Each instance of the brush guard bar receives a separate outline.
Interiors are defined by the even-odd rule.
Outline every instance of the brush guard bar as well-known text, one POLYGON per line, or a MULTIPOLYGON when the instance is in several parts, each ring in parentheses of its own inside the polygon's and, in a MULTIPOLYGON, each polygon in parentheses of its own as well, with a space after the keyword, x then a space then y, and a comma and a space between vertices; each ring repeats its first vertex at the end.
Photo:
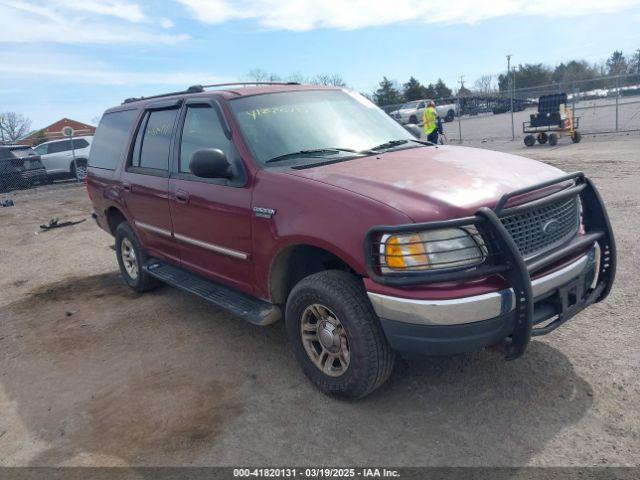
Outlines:
POLYGON ((610 222, 602 200, 593 183, 579 171, 562 177, 508 193, 501 198, 493 209, 482 207, 473 216, 459 219, 393 226, 374 226, 367 233, 365 240, 365 253, 367 273, 371 279, 383 285, 405 286, 469 280, 498 275, 506 281, 515 294, 514 329, 506 345, 506 360, 516 359, 523 354, 532 336, 548 333, 566 321, 581 309, 563 308, 557 319, 543 327, 533 328, 533 314, 534 300, 531 281, 531 275, 572 255, 578 254, 597 242, 601 250, 597 284, 586 293, 581 307, 601 301, 609 294, 614 280, 616 268, 616 246, 610 222), (486 259, 478 265, 411 272, 382 273, 380 264, 382 236, 386 234, 413 233, 446 228, 458 228, 475 227, 484 240, 487 251, 486 259), (582 208, 582 221, 584 232, 579 234, 565 244, 525 260, 513 239, 501 221, 502 217, 555 202, 575 195, 579 196, 582 208), (507 205, 515 198, 546 188, 564 184, 568 185, 559 191, 538 199, 511 207, 507 205))

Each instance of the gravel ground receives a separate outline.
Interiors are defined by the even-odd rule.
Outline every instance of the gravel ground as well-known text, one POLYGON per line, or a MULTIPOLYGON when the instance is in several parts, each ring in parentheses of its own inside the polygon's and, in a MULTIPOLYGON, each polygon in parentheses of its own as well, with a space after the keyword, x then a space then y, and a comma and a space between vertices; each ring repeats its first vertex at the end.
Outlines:
POLYGON ((606 302, 590 308, 550 335, 534 340, 523 358, 509 364, 492 352, 398 364, 388 384, 363 401, 348 403, 327 398, 316 391, 302 375, 287 344, 282 324, 261 329, 216 309, 199 299, 166 286, 145 296, 132 293, 118 277, 111 238, 89 220, 76 226, 40 233, 38 226, 54 216, 72 220, 86 218, 91 209, 83 186, 60 184, 0 196, 14 199, 16 206, 0 209, 0 319, 0 465, 367 465, 557 465, 640 465, 640 404, 638 330, 640 254, 636 237, 640 227, 640 137, 586 137, 582 144, 523 148, 519 142, 487 142, 478 146, 524 154, 572 171, 582 169, 595 180, 609 208, 619 247, 619 268, 616 286, 606 302))
MULTIPOLYGON (((457 117, 453 122, 443 124, 445 133, 450 140, 457 141, 460 137, 460 128, 462 131, 462 138, 466 141, 480 141, 484 139, 511 139, 511 113, 505 113, 494 115, 489 113, 475 116, 463 116, 459 126, 457 117)), ((616 110, 614 97, 594 100, 584 100, 576 104, 576 116, 580 117, 579 124, 579 129, 582 133, 607 132, 615 132, 616 122, 616 110)), ((620 131, 635 131, 636 137, 640 128, 640 96, 633 96, 620 98, 618 109, 618 127, 620 131)), ((516 137, 521 144, 524 135, 522 131, 523 121, 530 121, 530 114, 535 113, 537 108, 530 108, 520 112, 514 112, 514 128, 516 137)), ((570 143, 570 139, 566 138, 560 142, 570 143)))

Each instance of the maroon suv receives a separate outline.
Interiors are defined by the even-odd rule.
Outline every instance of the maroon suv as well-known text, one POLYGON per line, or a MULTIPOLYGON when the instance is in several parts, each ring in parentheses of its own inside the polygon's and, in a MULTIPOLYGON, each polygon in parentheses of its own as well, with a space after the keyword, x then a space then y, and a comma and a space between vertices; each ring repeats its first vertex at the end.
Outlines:
POLYGON ((379 387, 390 375, 396 351, 406 355, 458 354, 500 344, 508 360, 522 356, 532 336, 548 333, 591 304, 605 298, 613 285, 616 257, 614 240, 605 209, 593 184, 582 173, 566 174, 551 166, 521 157, 484 150, 433 144, 418 140, 364 97, 343 89, 290 84, 250 85, 194 86, 183 92, 129 100, 105 113, 96 132, 90 156, 87 185, 99 226, 115 236, 117 258, 124 280, 140 293, 155 287, 159 281, 190 291, 260 326, 284 319, 294 351, 305 373, 323 392, 359 398, 379 387))

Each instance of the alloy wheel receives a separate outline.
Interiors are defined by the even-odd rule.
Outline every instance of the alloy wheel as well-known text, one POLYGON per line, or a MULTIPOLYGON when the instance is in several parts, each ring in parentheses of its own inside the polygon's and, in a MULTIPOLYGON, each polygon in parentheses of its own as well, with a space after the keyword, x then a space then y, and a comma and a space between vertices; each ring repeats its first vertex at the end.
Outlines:
POLYGON ((308 306, 303 312, 300 324, 300 332, 305 351, 316 367, 328 376, 337 377, 345 373, 349 367, 350 359, 349 343, 347 333, 337 316, 331 310, 324 306, 316 303, 308 306))
POLYGON ((138 275, 138 264, 136 255, 134 247, 130 239, 125 237, 121 243, 121 255, 124 267, 128 275, 133 279, 137 279, 138 275))

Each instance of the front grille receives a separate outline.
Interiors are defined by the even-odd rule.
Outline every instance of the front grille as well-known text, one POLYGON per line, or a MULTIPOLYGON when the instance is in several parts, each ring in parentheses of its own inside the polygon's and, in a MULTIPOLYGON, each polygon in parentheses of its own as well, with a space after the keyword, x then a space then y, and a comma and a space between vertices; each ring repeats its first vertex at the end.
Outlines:
POLYGON ((566 199, 562 199, 556 202, 527 210, 503 217, 501 221, 510 234, 524 258, 529 258, 560 245, 570 239, 577 234, 579 227, 579 209, 577 196, 566 199), (554 223, 553 228, 547 228, 547 232, 543 231, 550 222, 554 223))

